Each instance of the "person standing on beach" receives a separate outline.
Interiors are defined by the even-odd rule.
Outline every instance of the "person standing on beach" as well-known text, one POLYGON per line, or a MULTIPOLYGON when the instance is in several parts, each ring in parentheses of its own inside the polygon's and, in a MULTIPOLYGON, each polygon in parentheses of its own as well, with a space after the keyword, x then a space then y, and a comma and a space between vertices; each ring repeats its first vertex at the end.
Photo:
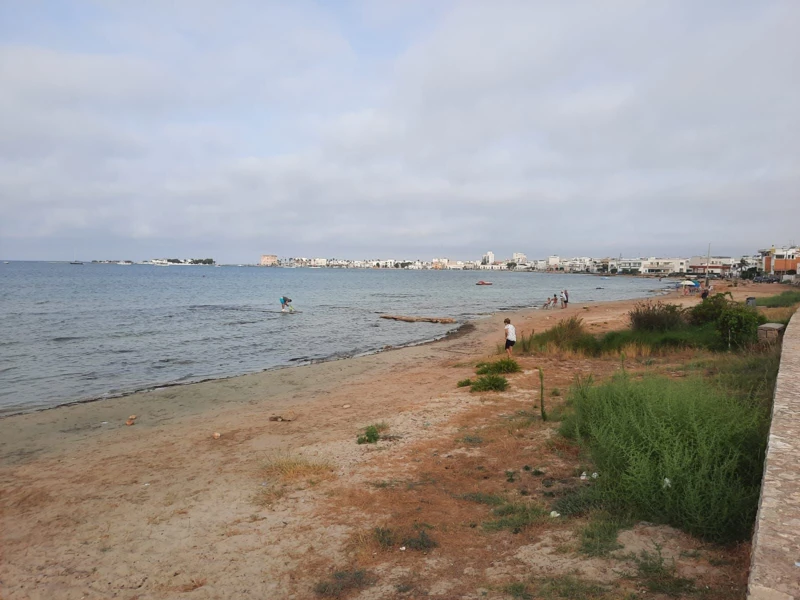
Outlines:
POLYGON ((505 336, 505 348, 509 358, 511 358, 512 354, 512 349, 516 342, 516 331, 509 318, 504 319, 505 328, 504 326, 505 336))
POLYGON ((281 312, 285 312, 288 310, 293 313, 295 309, 291 305, 292 299, 286 296, 279 297, 279 299, 281 306, 281 312))
POLYGON ((569 295, 568 290, 565 289, 564 291, 565 301, 565 308, 568 304, 569 300, 569 295))
POLYGON ((565 309, 567 306, 567 297, 566 299, 565 291, 562 290, 560 294, 561 304, 562 309, 565 309))

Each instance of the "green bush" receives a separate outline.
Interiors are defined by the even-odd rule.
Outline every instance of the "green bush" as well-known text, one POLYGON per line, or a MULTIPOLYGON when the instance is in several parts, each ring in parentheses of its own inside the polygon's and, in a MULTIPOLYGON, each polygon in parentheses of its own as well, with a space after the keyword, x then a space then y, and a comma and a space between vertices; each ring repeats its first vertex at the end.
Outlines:
POLYGON ((473 392, 500 391, 506 391, 508 384, 507 378, 494 374, 480 376, 471 384, 470 391, 473 392))
POLYGON ((365 430, 364 434, 357 437, 357 444, 376 443, 380 438, 380 434, 378 428, 374 425, 369 425, 365 430))
POLYGON ((495 374, 504 374, 520 372, 521 370, 520 366, 514 359, 508 358, 504 358, 497 361, 489 363, 480 363, 477 365, 476 374, 480 375, 495 374))
POLYGON ((758 306, 771 307, 789 307, 800 302, 800 291, 789 290, 791 291, 785 291, 778 295, 756 299, 756 303, 758 306))
POLYGON ((565 350, 582 351, 593 356, 601 352, 596 337, 587 331, 581 318, 573 316, 569 318, 560 320, 558 324, 548 330, 532 336, 529 343, 530 351, 545 351, 549 345, 565 350))
POLYGON ((689 321, 695 325, 703 325, 716 322, 724 311, 732 301, 732 295, 729 293, 718 293, 707 298, 689 310, 689 321))
POLYGON ((746 539, 750 534, 757 507, 768 426, 769 413, 762 406, 725 393, 711 381, 695 378, 672 380, 662 377, 649 377, 637 382, 622 375, 603 385, 579 384, 573 387, 569 398, 575 412, 561 424, 561 431, 586 442, 600 476, 595 484, 605 504, 618 510, 630 511, 644 519, 668 523, 700 537, 715 541, 746 539))
POLYGON ((657 302, 646 301, 637 303, 634 307, 628 314, 632 331, 663 332, 678 329, 685 325, 684 310, 680 305, 657 302))
POLYGON ((375 584, 378 578, 364 570, 354 570, 352 571, 340 571, 333 573, 330 580, 320 582, 316 584, 314 589, 316 594, 322 596, 338 598, 342 597, 353 590, 368 587, 375 584))
POLYGON ((740 349, 748 346, 756 342, 759 323, 759 314, 753 309, 744 305, 731 303, 722 313, 716 321, 716 326, 722 340, 728 349, 740 349))
POLYGON ((471 386, 473 382, 470 378, 466 378, 457 382, 457 387, 466 387, 471 386))
POLYGON ((720 347, 720 340, 719 335, 712 323, 701 326, 687 327, 677 330, 660 332, 656 331, 639 331, 625 330, 608 332, 600 338, 598 345, 602 352, 606 353, 623 351, 626 346, 633 345, 650 348, 652 351, 673 350, 689 348, 699 348, 712 349, 720 347))

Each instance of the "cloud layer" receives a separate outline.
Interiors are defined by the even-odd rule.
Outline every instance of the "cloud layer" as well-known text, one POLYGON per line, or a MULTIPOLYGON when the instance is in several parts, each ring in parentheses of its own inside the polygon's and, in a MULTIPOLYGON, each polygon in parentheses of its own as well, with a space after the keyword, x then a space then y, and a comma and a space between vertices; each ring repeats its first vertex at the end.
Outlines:
POLYGON ((215 256, 223 261, 254 262, 259 254, 473 258, 491 247, 499 256, 520 250, 530 255, 689 254, 702 251, 709 241, 720 252, 741 253, 792 240, 800 212, 800 79, 795 74, 800 51, 800 2, 610 0, 606 2, 392 2, 292 3, 189 1, 127 3, 99 0, 92 4, 54 2, 49 11, 34 3, 7 3, 0 10, 0 254, 21 260, 71 257, 75 248, 86 258, 143 258, 166 254, 215 256))

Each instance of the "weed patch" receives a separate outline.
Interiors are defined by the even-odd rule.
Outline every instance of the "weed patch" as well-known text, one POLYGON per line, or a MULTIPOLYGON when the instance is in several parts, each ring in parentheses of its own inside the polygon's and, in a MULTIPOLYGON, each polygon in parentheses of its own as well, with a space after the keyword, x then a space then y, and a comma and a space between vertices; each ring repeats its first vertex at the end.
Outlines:
POLYGON ((536 582, 536 597, 548 599, 585 600, 600 600, 606 598, 607 589, 597 584, 583 581, 572 576, 561 576, 540 580, 536 582))
POLYGON ((694 592, 694 584, 692 580, 676 576, 676 568, 673 560, 668 564, 663 557, 660 546, 656 544, 654 553, 646 550, 641 551, 639 555, 631 556, 636 565, 638 577, 650 592, 663 594, 673 597, 681 597, 685 594, 694 592))
POLYGON ((488 531, 498 531, 504 529, 509 529, 514 533, 518 533, 524 528, 539 522, 548 514, 545 509, 537 505, 521 503, 507 503, 495 508, 491 514, 497 518, 483 524, 484 529, 488 531))
POLYGON ((484 441, 481 436, 473 435, 467 435, 458 439, 459 442, 471 445, 478 445, 483 443, 484 441))
POLYGON ((504 498, 498 495, 475 492, 473 493, 462 494, 459 498, 477 503, 493 506, 503 505, 505 501, 504 498))
POLYGON ((376 443, 382 438, 381 433, 388 430, 389 426, 384 422, 374 424, 367 427, 362 435, 357 436, 357 444, 368 444, 376 443))
POLYGON ((756 299, 756 306, 773 307, 789 307, 794 305, 800 303, 800 291, 790 290, 792 291, 785 291, 778 295, 756 299))
POLYGON ((579 549, 582 554, 599 557, 606 556, 611 552, 622 547, 617 540, 618 532, 625 527, 629 527, 631 523, 604 512, 599 512, 594 514, 591 520, 580 532, 580 542, 579 549))
POLYGON ((284 482, 310 478, 321 479, 332 477, 334 473, 334 465, 326 461, 313 461, 300 456, 296 456, 288 454, 277 454, 267 459, 263 464, 261 471, 265 477, 277 478, 284 482))
POLYGON ((479 377, 472 383, 470 388, 471 392, 505 391, 508 386, 508 380, 500 375, 494 374, 487 374, 479 377))
POLYGON ((486 363, 480 363, 477 365, 476 372, 477 375, 506 374, 520 372, 522 367, 513 359, 509 358, 504 358, 494 362, 486 363))
POLYGON ((457 387, 461 388, 462 387, 466 387, 470 386, 474 383, 473 382, 470 378, 466 378, 457 382, 457 387))
POLYGON ((645 301, 638 302, 628 314, 632 331, 663 332, 678 329, 684 326, 686 322, 683 309, 680 305, 660 302, 645 301))
POLYGON ((578 384, 571 390, 570 401, 576 412, 561 423, 561 431, 587 443, 596 468, 603 474, 596 485, 611 509, 628 510, 645 519, 669 523, 702 538, 720 542, 748 538, 758 502, 769 414, 764 408, 726 393, 709 381, 697 377, 679 381, 649 375, 639 382, 622 375, 603 385, 578 384))
POLYGON ((341 571, 335 572, 329 580, 317 583, 314 588, 315 593, 321 596, 328 597, 339 598, 353 590, 365 588, 374 585, 377 580, 376 577, 364 570, 354 570, 350 571, 341 571))
POLYGON ((439 544, 428 534, 424 525, 416 525, 412 531, 396 531, 388 528, 376 527, 373 531, 373 537, 383 549, 389 549, 395 547, 403 547, 410 550, 425 551, 438 547, 439 544))

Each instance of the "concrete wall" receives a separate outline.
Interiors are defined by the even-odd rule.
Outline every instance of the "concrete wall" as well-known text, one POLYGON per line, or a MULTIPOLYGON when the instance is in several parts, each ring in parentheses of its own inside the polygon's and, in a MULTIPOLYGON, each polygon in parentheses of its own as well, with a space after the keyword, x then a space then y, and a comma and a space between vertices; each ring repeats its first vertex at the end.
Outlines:
POLYGON ((781 362, 777 381, 765 467, 752 550, 752 558, 748 589, 748 600, 800 600, 800 317, 796 314, 789 323, 784 336, 781 362))

